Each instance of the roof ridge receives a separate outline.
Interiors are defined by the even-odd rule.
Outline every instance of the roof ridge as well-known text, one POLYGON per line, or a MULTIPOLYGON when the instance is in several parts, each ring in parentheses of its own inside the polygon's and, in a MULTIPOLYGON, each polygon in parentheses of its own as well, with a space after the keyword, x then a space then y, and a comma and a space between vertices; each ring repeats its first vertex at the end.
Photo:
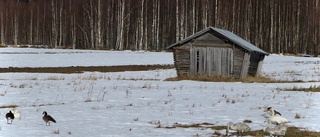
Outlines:
POLYGON ((251 52, 253 51, 261 53, 266 55, 270 55, 268 53, 257 47, 251 43, 245 40, 239 36, 235 34, 234 33, 227 30, 222 29, 211 26, 208 27, 191 35, 186 38, 175 43, 167 47, 167 49, 170 49, 178 45, 180 45, 198 37, 206 33, 211 30, 216 32, 220 34, 230 41, 231 41, 236 44, 247 50, 251 52))

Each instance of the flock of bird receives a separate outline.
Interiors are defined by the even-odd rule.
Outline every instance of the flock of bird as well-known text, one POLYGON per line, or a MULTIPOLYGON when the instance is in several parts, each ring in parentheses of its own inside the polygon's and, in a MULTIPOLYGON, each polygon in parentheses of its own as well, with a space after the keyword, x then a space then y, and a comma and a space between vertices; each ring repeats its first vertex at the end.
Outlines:
MULTIPOLYGON (((268 123, 268 125, 262 130, 266 133, 270 134, 270 136, 274 136, 278 137, 281 136, 285 136, 288 126, 286 124, 291 122, 289 120, 281 116, 281 113, 280 113, 272 108, 273 107, 268 107, 270 108, 267 108, 266 112, 272 116, 268 118, 263 121, 268 123)), ((229 130, 233 130, 236 131, 238 136, 243 134, 243 132, 247 132, 251 130, 251 129, 247 124, 242 122, 234 124, 231 122, 227 123, 226 136, 228 136, 229 130)))
MULTIPOLYGON (((12 122, 16 117, 16 119, 20 119, 20 114, 17 110, 17 109, 14 108, 13 111, 15 113, 12 113, 12 111, 9 111, 5 116, 5 117, 7 120, 7 124, 12 124, 12 122)), ((46 113, 48 112, 44 111, 43 113, 43 117, 42 118, 46 124, 46 126, 50 125, 51 122, 56 123, 55 119, 51 116, 46 113)))
MULTIPOLYGON (((280 113, 272 108, 273 107, 269 107, 266 112, 272 116, 268 118, 263 121, 268 123, 268 125, 262 130, 265 132, 270 134, 270 136, 284 136, 288 128, 286 124, 291 122, 289 120, 281 116, 281 113, 280 113)), ((226 136, 228 136, 229 130, 233 130, 237 132, 237 135, 241 135, 244 133, 242 132, 247 132, 251 130, 251 128, 246 124, 242 122, 233 124, 232 122, 227 123, 226 136)), ((14 113, 11 111, 8 112, 5 117, 7 120, 7 124, 12 124, 12 121, 16 118, 20 118, 20 114, 18 113, 16 109, 13 109, 14 113)), ((43 116, 42 118, 46 124, 46 126, 50 125, 51 121, 52 122, 56 123, 55 119, 52 116, 48 115, 46 111, 43 112, 43 116)))

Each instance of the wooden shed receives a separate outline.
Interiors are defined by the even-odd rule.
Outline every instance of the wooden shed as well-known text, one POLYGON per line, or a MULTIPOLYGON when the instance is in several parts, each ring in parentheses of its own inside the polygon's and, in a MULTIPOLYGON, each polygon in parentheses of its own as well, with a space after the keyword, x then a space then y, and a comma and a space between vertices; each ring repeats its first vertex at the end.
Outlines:
POLYGON ((268 53, 260 49, 254 45, 248 42, 240 37, 229 31, 213 27, 209 27, 192 35, 174 44, 170 45, 167 49, 172 49, 174 52, 174 63, 178 76, 204 76, 211 77, 215 76, 230 77, 242 79, 248 76, 255 76, 259 74, 265 57, 268 53))

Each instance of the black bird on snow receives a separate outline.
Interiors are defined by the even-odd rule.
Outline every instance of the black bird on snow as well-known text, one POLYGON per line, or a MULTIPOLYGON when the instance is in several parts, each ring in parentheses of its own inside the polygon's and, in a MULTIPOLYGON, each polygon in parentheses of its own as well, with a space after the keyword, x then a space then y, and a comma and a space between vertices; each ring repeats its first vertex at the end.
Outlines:
POLYGON ((12 122, 14 118, 14 115, 10 110, 9 113, 6 114, 7 124, 12 124, 12 122), (10 123, 8 122, 11 121, 10 123))
POLYGON ((50 122, 52 122, 56 123, 57 122, 53 119, 54 118, 49 115, 48 116, 46 111, 43 112, 44 116, 41 118, 46 122, 46 126, 49 124, 50 127, 50 122))

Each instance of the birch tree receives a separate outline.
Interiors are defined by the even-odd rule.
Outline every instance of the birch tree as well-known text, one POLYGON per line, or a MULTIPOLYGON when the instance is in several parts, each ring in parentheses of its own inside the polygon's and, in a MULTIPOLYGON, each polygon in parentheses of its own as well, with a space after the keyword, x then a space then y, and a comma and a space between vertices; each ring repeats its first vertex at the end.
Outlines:
POLYGON ((59 13, 58 15, 59 19, 58 24, 59 22, 59 29, 58 27, 59 33, 56 35, 58 35, 57 40, 58 38, 58 42, 57 45, 60 46, 62 45, 63 35, 63 28, 62 30, 63 26, 63 14, 62 16, 63 8, 64 0, 60 0, 59 6, 59 10, 58 14, 59 13))
POLYGON ((56 21, 57 23, 56 14, 57 14, 56 11, 56 0, 51 0, 51 12, 52 18, 51 25, 52 23, 51 28, 51 41, 50 45, 55 48, 57 48, 58 44, 57 46, 58 43, 57 42, 57 26, 56 21))
MULTIPOLYGON (((19 12, 14 12, 13 15, 14 32, 13 41, 15 43, 13 43, 16 47, 18 44, 19 29, 19 20, 18 15, 19 17, 19 12)), ((19 3, 19 1, 15 2, 17 3, 13 3, 16 4, 15 7, 18 7, 19 3)))
POLYGON ((101 0, 98 0, 97 3, 97 26, 95 39, 98 50, 100 47, 101 49, 103 45, 102 42, 102 32, 101 28, 102 14, 101 9, 102 5, 101 4, 101 0))
POLYGON ((121 50, 123 50, 123 34, 124 22, 124 18, 125 4, 125 0, 118 0, 118 6, 117 4, 118 8, 117 19, 118 23, 117 28, 117 37, 116 35, 117 40, 116 45, 116 49, 121 50))
MULTIPOLYGON (((4 23, 5 25, 4 20, 3 15, 4 17, 3 13, 4 15, 4 10, 0 10, 0 36, 1 34, 0 41, 0 45, 5 44, 5 39, 4 28, 5 30, 4 23)), ((1 5, 3 5, 1 2, 0 5, 0 9, 4 9, 4 7, 1 7, 1 5)))
POLYGON ((49 45, 53 48, 57 48, 62 45, 74 48, 89 49, 99 49, 103 48, 121 50, 163 50, 168 46, 193 34, 209 26, 225 29, 231 31, 268 52, 283 53, 298 53, 319 54, 319 14, 319 0, 311 0, 307 1, 299 0, 194 0, 140 0, 136 1, 130 0, 52 0, 48 1, 40 0, 0 0, 0 42, 10 45, 31 44, 49 45))

